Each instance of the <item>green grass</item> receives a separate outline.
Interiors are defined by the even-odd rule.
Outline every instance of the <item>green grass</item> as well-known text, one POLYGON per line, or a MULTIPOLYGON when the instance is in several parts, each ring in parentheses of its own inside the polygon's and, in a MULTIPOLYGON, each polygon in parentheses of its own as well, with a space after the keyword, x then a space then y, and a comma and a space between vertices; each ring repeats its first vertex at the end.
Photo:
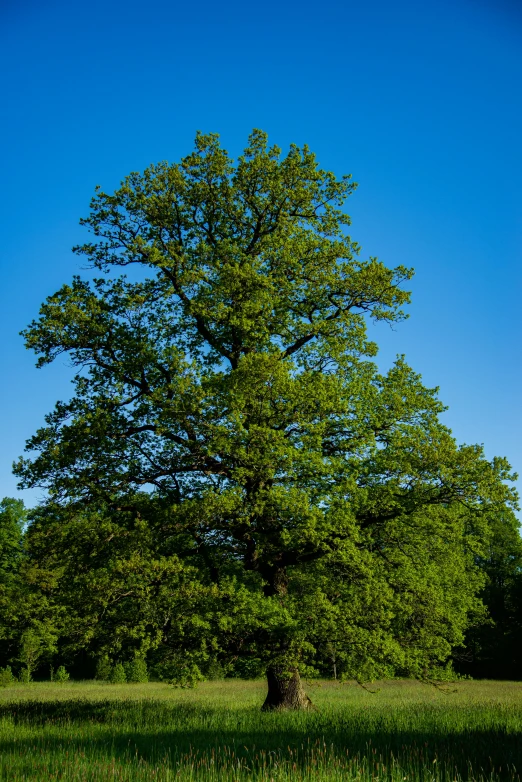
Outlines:
POLYGON ((522 767, 522 683, 492 682, 462 682, 445 686, 443 691, 415 682, 385 682, 375 686, 376 694, 367 693, 355 684, 313 683, 307 689, 318 710, 308 713, 260 713, 265 688, 262 682, 225 681, 205 683, 195 690, 178 690, 162 684, 124 685, 85 683, 15 685, 0 691, 0 779, 15 782, 22 780, 124 780, 141 781, 191 780, 235 782, 246 780, 286 781, 327 780, 519 780, 522 767))

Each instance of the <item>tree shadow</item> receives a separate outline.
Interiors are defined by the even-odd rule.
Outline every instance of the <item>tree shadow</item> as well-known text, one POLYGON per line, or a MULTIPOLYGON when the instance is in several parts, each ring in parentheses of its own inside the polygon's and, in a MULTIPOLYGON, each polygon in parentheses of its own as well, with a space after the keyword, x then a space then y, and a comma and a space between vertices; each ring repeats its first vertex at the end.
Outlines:
MULTIPOLYGON (((66 728, 68 753, 83 753, 111 757, 126 764, 131 756, 147 764, 162 762, 175 768, 191 759, 221 758, 224 763, 234 753, 235 760, 253 771, 277 758, 278 762, 294 764, 294 768, 305 769, 314 757, 319 764, 360 760, 370 768, 398 766, 419 771, 414 779, 425 779, 425 768, 436 762, 440 779, 454 779, 457 772, 464 779, 470 779, 470 763, 475 772, 494 779, 517 779, 522 766, 522 745, 520 733, 507 731, 502 725, 489 729, 467 728, 453 731, 443 724, 437 729, 403 730, 380 724, 376 718, 371 725, 365 718, 336 719, 329 724, 326 714, 309 712, 297 714, 261 714, 257 708, 235 712, 230 709, 190 704, 173 704, 150 701, 127 703, 116 700, 101 701, 29 702, 0 705, 0 718, 10 718, 15 725, 42 728, 53 726, 66 728), (91 733, 88 729, 89 724, 97 727, 91 733)), ((0 740, 0 753, 31 751, 35 743, 34 735, 26 739, 21 736, 0 740)), ((63 752, 64 738, 53 731, 42 730, 38 740, 50 754, 63 752)))

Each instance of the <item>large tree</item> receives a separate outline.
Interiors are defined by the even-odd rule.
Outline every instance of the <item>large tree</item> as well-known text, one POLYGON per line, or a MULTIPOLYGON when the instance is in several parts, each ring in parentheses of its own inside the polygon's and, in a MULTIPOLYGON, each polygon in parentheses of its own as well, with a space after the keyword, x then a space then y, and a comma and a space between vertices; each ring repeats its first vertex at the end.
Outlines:
MULTIPOLYGON (((39 319, 26 330, 27 345, 38 353, 40 367, 64 352, 78 369, 72 400, 58 403, 45 425, 27 444, 32 455, 16 467, 23 486, 45 486, 53 506, 103 505, 107 513, 143 515, 144 492, 156 509, 154 545, 193 573, 193 579, 215 596, 212 610, 197 601, 218 653, 258 657, 266 667, 269 685, 266 707, 308 704, 299 682, 299 670, 332 653, 347 674, 364 677, 394 671, 421 676, 445 660, 479 606, 473 597, 481 583, 473 561, 488 535, 488 515, 514 501, 505 459, 486 460, 479 446, 458 446, 439 418, 443 405, 401 358, 383 375, 372 360, 378 348, 367 339, 366 320, 398 322, 410 297, 401 287, 413 273, 404 267, 389 269, 375 258, 361 260, 360 249, 347 233, 350 219, 340 208, 355 187, 348 175, 340 179, 319 168, 310 149, 293 146, 285 157, 257 130, 236 164, 221 147, 217 135, 197 135, 195 151, 178 164, 161 163, 129 176, 111 196, 98 189, 84 223, 93 233, 93 241, 74 249, 104 275, 90 283, 77 277, 43 304, 39 319)), ((190 648, 189 636, 176 632, 176 614, 165 624, 163 644, 190 648)))

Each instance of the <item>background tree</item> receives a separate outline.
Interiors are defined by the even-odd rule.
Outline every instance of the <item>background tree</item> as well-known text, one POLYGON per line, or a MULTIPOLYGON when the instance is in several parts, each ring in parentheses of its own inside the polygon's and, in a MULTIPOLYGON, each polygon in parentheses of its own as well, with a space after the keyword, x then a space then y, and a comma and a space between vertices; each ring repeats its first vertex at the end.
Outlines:
POLYGON ((477 564, 485 576, 485 585, 480 595, 488 611, 484 622, 470 628, 466 636, 463 650, 455 650, 455 664, 458 671, 480 678, 509 679, 520 679, 522 672, 522 544, 517 517, 511 512, 505 510, 490 517, 490 536, 481 554, 477 559, 477 564))
POLYGON ((24 678, 29 681, 40 659, 55 652, 56 634, 53 622, 57 609, 51 608, 49 598, 45 593, 49 586, 49 574, 38 568, 28 555, 27 534, 29 515, 22 500, 5 497, 0 504, 0 660, 3 664, 10 663, 21 664, 24 678))
POLYGON ((24 501, 5 497, 0 503, 0 583, 5 586, 18 570, 23 553, 22 542, 24 528, 27 521, 27 512, 24 507, 24 501))
POLYGON ((27 520, 27 514, 22 501, 11 498, 4 498, 0 504, 0 664, 6 666, 15 652, 17 640, 16 633, 16 623, 20 602, 20 596, 22 589, 20 575, 20 570, 24 553, 22 544, 25 524, 27 520))
MULTIPOLYGON (((368 677, 396 670, 420 676, 445 661, 478 607, 474 595, 481 584, 475 561, 488 534, 488 514, 515 501, 506 460, 487 461, 478 445, 458 447, 438 417, 444 406, 401 359, 383 376, 372 361, 377 347, 366 338, 366 317, 390 323, 401 319, 409 295, 400 288, 413 272, 402 267, 389 269, 375 258, 360 261, 358 245, 346 234, 350 218, 339 208, 356 185, 319 168, 309 149, 292 146, 286 158, 257 130, 235 165, 214 135, 197 135, 195 151, 178 164, 163 163, 129 176, 112 196, 98 190, 84 224, 93 231, 93 241, 75 249, 105 275, 91 284, 78 278, 49 298, 26 333, 27 345, 38 353, 40 367, 65 351, 78 370, 72 401, 59 403, 27 447, 37 454, 16 467, 23 486, 45 486, 55 506, 89 504, 137 518, 144 488, 162 510, 150 524, 171 565, 188 570, 191 583, 205 587, 190 604, 200 623, 201 642, 214 644, 224 654, 257 658, 267 670, 269 685, 266 708, 308 705, 298 678, 334 640, 345 674, 368 677), (139 270, 133 281, 114 272, 135 265, 139 270)), ((180 632, 175 615, 163 625, 161 642, 182 655, 192 648, 192 635, 180 632)), ((149 575, 149 586, 166 577, 149 575)))
POLYGON ((41 589, 46 583, 45 579, 40 582, 41 570, 36 581, 34 568, 27 554, 27 528, 29 515, 22 500, 5 497, 0 504, 0 659, 4 665, 11 662, 22 666, 21 672, 28 682, 41 657, 52 654, 55 648, 56 636, 54 632, 49 603, 41 589))

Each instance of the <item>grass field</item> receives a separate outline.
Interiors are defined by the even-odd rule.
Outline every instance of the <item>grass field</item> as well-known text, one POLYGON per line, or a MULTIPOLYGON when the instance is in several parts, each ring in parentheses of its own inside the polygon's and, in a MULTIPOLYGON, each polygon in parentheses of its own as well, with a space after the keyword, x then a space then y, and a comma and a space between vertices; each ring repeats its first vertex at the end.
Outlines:
POLYGON ((245 780, 437 780, 519 780, 522 770, 522 683, 464 681, 446 686, 441 690, 415 682, 392 681, 375 685, 375 695, 354 684, 312 683, 306 688, 318 710, 308 713, 263 714, 259 709, 265 692, 263 682, 230 681, 205 683, 195 690, 178 690, 162 684, 116 685, 89 682, 17 685, 0 691, 0 779, 12 782, 23 780, 160 780, 190 780, 238 782, 245 780))

